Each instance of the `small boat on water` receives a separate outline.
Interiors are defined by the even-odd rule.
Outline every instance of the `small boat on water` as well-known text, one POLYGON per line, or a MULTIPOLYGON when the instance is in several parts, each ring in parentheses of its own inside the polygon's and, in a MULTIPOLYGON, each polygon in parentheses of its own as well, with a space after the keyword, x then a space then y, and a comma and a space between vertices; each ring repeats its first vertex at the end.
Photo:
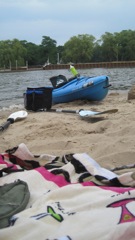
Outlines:
POLYGON ((78 76, 71 78, 67 80, 65 76, 61 75, 51 77, 50 80, 53 86, 52 96, 52 100, 53 104, 64 103, 73 101, 78 100, 82 100, 99 101, 103 100, 107 95, 108 94, 109 86, 111 86, 109 83, 109 77, 104 75, 98 76, 88 77, 90 76, 78 76))

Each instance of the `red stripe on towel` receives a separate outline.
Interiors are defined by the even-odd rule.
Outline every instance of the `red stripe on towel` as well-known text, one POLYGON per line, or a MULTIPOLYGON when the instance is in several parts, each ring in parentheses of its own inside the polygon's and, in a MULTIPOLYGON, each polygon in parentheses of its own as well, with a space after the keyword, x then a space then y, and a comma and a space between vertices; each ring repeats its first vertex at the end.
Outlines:
POLYGON ((39 172, 46 180, 54 182, 54 183, 60 187, 61 187, 71 184, 67 182, 63 176, 57 175, 51 173, 46 169, 44 167, 40 167, 35 169, 35 170, 39 172))

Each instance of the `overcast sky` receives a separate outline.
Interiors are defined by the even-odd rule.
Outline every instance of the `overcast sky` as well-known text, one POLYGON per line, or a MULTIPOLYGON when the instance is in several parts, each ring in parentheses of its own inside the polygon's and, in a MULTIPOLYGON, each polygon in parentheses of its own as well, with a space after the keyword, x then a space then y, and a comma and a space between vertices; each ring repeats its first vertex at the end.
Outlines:
POLYGON ((41 44, 42 36, 48 36, 57 42, 57 46, 62 45, 69 40, 72 36, 76 36, 79 34, 86 34, 93 35, 97 40, 106 32, 114 33, 115 32, 120 32, 123 30, 135 30, 135 0, 0 0, 0 40, 12 40, 16 38, 20 40, 25 40, 34 43, 38 45, 41 44))

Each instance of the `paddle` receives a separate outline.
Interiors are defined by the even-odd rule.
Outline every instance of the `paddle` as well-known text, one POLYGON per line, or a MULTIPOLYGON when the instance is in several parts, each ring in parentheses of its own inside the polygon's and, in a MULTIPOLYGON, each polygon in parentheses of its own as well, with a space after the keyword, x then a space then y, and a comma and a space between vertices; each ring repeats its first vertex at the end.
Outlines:
POLYGON ((80 115, 81 117, 85 117, 97 115, 106 114, 116 113, 118 110, 119 109, 112 109, 100 112, 93 111, 89 110, 82 110, 84 109, 76 110, 71 110, 57 109, 52 109, 48 110, 43 110, 45 111, 52 112, 56 112, 71 113, 76 113, 80 115))
POLYGON ((100 112, 91 111, 87 110, 85 111, 81 110, 79 113, 80 116, 83 117, 87 117, 95 115, 108 114, 116 113, 118 110, 119 109, 109 109, 111 110, 107 110, 100 112))
POLYGON ((27 117, 28 113, 27 112, 22 110, 23 111, 18 111, 14 113, 13 113, 8 117, 7 121, 0 126, 0 131, 4 131, 7 127, 8 128, 9 125, 13 123, 17 120, 23 119, 27 117))

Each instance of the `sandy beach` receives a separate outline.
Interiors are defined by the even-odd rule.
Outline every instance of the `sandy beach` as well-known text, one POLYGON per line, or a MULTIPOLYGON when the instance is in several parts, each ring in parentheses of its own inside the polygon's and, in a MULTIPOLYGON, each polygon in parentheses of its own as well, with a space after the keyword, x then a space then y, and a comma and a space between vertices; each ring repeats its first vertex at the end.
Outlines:
MULTIPOLYGON (((98 111, 102 111, 110 109, 118 109, 118 112, 110 114, 101 115, 96 117, 82 119, 79 115, 71 113, 43 112, 28 112, 28 118, 16 122, 8 127, 9 128, 1 133, 1 138, 0 151, 1 153, 10 148, 17 146, 21 143, 25 143, 29 150, 34 154, 39 154, 44 153, 59 156, 70 153, 87 153, 96 161, 106 168, 111 168, 127 164, 134 164, 135 144, 134 138, 135 132, 135 113, 134 109, 135 105, 135 100, 127 100, 128 93, 109 93, 107 97, 102 102, 96 103, 92 103, 85 101, 78 101, 62 104, 53 105, 52 108, 69 109, 76 110, 81 109, 98 111)), ((7 117, 14 111, 0 111, 0 124, 6 121, 7 117)))
MULTIPOLYGON (((127 169, 120 169, 116 172, 113 168, 120 167, 131 164, 134 165, 135 145, 134 137, 135 133, 135 114, 134 110, 135 104, 135 100, 128 100, 128 93, 116 93, 110 93, 101 103, 91 103, 87 101, 77 101, 64 104, 59 104, 51 107, 57 109, 64 109, 77 110, 81 109, 99 111, 103 111, 111 109, 119 109, 115 113, 96 116, 82 119, 79 114, 74 113, 52 112, 29 112, 27 117, 10 125, 6 130, 1 133, 0 151, 2 154, 0 160, 0 167, 5 170, 1 179, 1 183, 2 189, 13 185, 16 189, 9 191, 9 196, 6 200, 5 194, 1 195, 5 208, 7 212, 7 204, 11 206, 13 201, 13 206, 18 213, 12 216, 7 222, 6 218, 2 219, 0 228, 1 239, 4 240, 11 236, 11 240, 18 239, 56 239, 63 240, 75 239, 79 240, 86 239, 95 239, 108 240, 135 239, 135 173, 132 166, 127 169), (16 207, 15 203, 20 196, 17 192, 22 195, 22 201, 26 195, 26 203, 21 211, 16 207), (9 175, 5 166, 10 166, 8 170, 14 171, 9 175), (6 149, 12 149, 12 151, 6 153, 6 149), (24 185, 28 186, 23 193, 24 185)), ((0 111, 0 124, 6 121, 12 111, 0 111)))

